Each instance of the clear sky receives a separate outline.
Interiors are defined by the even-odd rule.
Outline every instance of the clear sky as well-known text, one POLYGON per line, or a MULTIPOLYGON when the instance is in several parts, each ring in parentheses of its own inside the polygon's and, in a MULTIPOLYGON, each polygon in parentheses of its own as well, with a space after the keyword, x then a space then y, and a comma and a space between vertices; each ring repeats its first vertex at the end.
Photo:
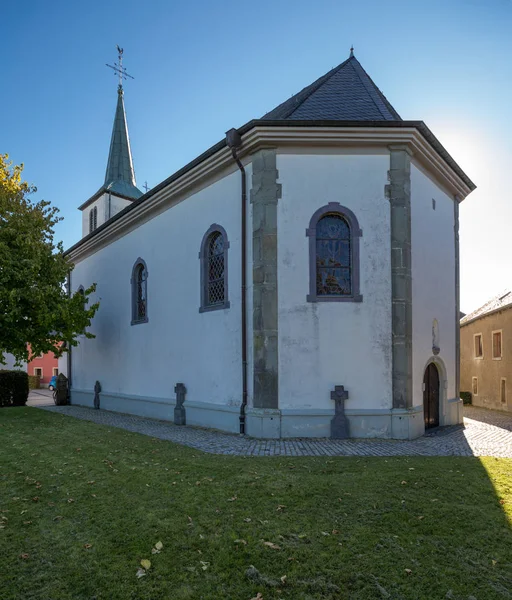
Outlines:
POLYGON ((64 220, 56 232, 67 248, 81 238, 81 218, 77 207, 97 190, 103 182, 115 109, 117 79, 104 63, 117 61, 115 45, 123 46, 125 67, 136 78, 125 83, 125 103, 138 186, 154 186, 222 138, 225 131, 257 118, 347 58, 352 43, 358 59, 403 118, 424 120, 478 187, 461 205, 461 309, 469 312, 512 283, 510 226, 512 219, 512 0, 351 0, 260 0, 256 2, 179 0, 89 0, 85 2, 28 0, 3 4, 0 22, 0 49, 2 53, 0 152, 7 152, 16 163, 25 162, 25 178, 38 187, 37 199, 44 198, 59 207, 64 220))

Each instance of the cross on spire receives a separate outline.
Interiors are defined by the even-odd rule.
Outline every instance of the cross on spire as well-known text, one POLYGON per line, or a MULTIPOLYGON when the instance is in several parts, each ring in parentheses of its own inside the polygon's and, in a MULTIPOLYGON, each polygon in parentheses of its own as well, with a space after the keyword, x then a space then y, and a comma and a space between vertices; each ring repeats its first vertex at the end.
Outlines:
POLYGON ((118 75, 119 79, 118 90, 119 93, 122 93, 123 89, 122 81, 128 78, 134 79, 134 77, 130 75, 126 72, 126 68, 122 65, 124 49, 117 45, 118 57, 119 63, 114 63, 114 65, 106 64, 109 68, 113 69, 114 73, 118 75))

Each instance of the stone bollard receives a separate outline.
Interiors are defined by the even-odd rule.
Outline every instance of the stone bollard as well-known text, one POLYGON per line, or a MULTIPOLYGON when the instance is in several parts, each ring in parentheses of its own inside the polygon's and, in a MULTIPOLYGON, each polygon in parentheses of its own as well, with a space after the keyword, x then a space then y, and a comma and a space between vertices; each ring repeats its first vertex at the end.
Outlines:
POLYGON ((348 398, 348 391, 345 391, 344 386, 335 386, 335 390, 331 392, 331 399, 335 401, 335 415, 331 422, 331 439, 349 439, 349 434, 348 422, 345 414, 344 403, 348 398))
POLYGON ((176 405, 174 411, 174 423, 177 425, 186 425, 186 411, 183 405, 185 401, 185 396, 187 391, 185 385, 182 383, 177 383, 175 387, 176 399, 176 405))
POLYGON ((94 388, 94 408, 99 410, 100 406, 100 399, 101 385, 99 381, 96 381, 94 388))

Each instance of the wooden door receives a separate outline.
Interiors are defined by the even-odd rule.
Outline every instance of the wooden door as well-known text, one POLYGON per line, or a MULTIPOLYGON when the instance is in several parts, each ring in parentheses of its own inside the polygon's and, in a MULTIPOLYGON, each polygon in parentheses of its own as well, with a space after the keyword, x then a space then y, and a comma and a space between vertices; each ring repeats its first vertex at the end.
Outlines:
POLYGON ((423 386, 423 401, 424 409, 425 429, 431 428, 439 426, 439 373, 435 364, 430 363, 425 372, 423 386))

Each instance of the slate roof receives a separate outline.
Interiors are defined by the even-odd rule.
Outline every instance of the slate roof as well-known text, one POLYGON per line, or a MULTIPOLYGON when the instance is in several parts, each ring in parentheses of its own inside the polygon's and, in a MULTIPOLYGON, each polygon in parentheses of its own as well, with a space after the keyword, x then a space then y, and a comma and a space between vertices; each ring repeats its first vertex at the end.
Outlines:
POLYGON ((461 326, 498 311, 512 307, 512 290, 505 290, 497 296, 493 298, 476 310, 466 315, 460 322, 461 326))
POLYGON ((263 116, 262 120, 321 120, 398 121, 402 119, 372 80, 352 53, 350 57, 342 63, 290 98, 263 116))

